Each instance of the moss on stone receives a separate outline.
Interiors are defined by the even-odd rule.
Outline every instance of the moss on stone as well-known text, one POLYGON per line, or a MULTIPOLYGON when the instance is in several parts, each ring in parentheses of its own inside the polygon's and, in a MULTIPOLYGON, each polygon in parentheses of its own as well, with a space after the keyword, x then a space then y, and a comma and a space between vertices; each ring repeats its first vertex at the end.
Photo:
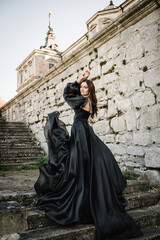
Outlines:
POLYGON ((107 63, 106 59, 105 61, 101 62, 100 61, 100 65, 101 67, 107 63))
POLYGON ((126 60, 124 58, 122 61, 123 66, 124 65, 126 65, 126 60))
POLYGON ((102 75, 106 75, 110 73, 113 73, 115 68, 114 69, 114 65, 112 65, 112 67, 105 73, 102 75))
POLYGON ((124 93, 120 91, 119 94, 122 96, 124 96, 124 93))
POLYGON ((116 72, 116 75, 120 76, 119 72, 116 72))
POLYGON ((57 106, 59 107, 64 105, 64 103, 59 103, 57 106))
POLYGON ((147 66, 144 66, 143 68, 143 72, 146 72, 148 70, 147 66))

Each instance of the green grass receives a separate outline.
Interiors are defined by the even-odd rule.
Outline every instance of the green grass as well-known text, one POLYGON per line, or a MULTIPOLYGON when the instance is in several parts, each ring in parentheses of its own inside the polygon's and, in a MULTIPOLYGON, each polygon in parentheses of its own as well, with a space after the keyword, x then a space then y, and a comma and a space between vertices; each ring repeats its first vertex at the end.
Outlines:
POLYGON ((140 189, 140 191, 146 191, 147 190, 147 186, 142 186, 140 189))
POLYGON ((128 180, 136 180, 138 177, 140 175, 134 172, 130 172, 126 170, 127 171, 122 171, 122 173, 125 179, 128 180))
POLYGON ((153 222, 152 225, 152 227, 159 227, 160 226, 160 222, 153 222))
POLYGON ((30 179, 24 179, 25 182, 30 181, 32 180, 30 179))

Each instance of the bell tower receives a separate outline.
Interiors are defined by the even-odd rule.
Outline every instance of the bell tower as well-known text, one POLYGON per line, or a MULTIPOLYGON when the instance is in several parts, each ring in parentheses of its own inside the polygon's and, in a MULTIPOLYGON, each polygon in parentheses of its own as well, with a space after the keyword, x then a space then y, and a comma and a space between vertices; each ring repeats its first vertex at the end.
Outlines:
POLYGON ((45 45, 40 47, 40 50, 36 49, 32 51, 32 52, 17 68, 17 92, 24 91, 24 89, 29 87, 32 84, 40 79, 45 77, 46 73, 53 67, 57 67, 56 66, 61 60, 61 53, 62 53, 59 49, 57 44, 56 43, 56 39, 54 35, 53 28, 51 27, 51 23, 50 19, 51 15, 51 12, 49 12, 49 23, 47 35, 45 43, 45 45))
POLYGON ((41 50, 50 50, 57 51, 57 53, 59 52, 60 54, 59 48, 58 50, 58 45, 56 43, 56 39, 54 35, 53 28, 51 26, 51 19, 50 21, 51 15, 51 11, 49 11, 49 25, 48 27, 49 31, 48 29, 46 40, 45 38, 46 42, 45 40, 45 45, 40 47, 41 50))

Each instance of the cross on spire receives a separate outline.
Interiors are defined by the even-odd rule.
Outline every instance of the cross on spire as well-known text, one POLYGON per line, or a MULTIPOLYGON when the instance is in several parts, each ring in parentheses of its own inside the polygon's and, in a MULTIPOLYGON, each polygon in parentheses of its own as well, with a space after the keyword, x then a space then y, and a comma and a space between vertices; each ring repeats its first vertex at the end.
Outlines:
POLYGON ((51 29, 51 24, 50 19, 51 15, 51 11, 49 11, 49 29, 51 29))

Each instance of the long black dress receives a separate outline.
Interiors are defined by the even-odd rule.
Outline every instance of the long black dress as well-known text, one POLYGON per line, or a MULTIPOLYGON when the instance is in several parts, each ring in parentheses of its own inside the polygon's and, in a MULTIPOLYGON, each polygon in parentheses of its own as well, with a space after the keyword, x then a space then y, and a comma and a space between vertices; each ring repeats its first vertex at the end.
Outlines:
POLYGON ((64 98, 70 106, 74 109, 75 113, 74 120, 71 131, 71 137, 68 133, 65 124, 60 120, 58 111, 49 114, 49 119, 45 126, 45 136, 47 141, 49 153, 49 164, 40 167, 40 175, 35 185, 35 189, 38 195, 38 199, 37 206, 41 209, 45 210, 47 216, 54 221, 62 225, 74 223, 94 223, 96 228, 97 240, 103 240, 107 238, 116 239, 126 239, 141 236, 141 232, 132 219, 125 211, 126 201, 122 195, 123 190, 126 186, 126 182, 114 157, 108 147, 94 134, 92 127, 88 124, 88 120, 90 113, 81 108, 87 103, 88 99, 80 95, 80 89, 79 85, 76 81, 75 83, 68 83, 64 90, 64 98))

